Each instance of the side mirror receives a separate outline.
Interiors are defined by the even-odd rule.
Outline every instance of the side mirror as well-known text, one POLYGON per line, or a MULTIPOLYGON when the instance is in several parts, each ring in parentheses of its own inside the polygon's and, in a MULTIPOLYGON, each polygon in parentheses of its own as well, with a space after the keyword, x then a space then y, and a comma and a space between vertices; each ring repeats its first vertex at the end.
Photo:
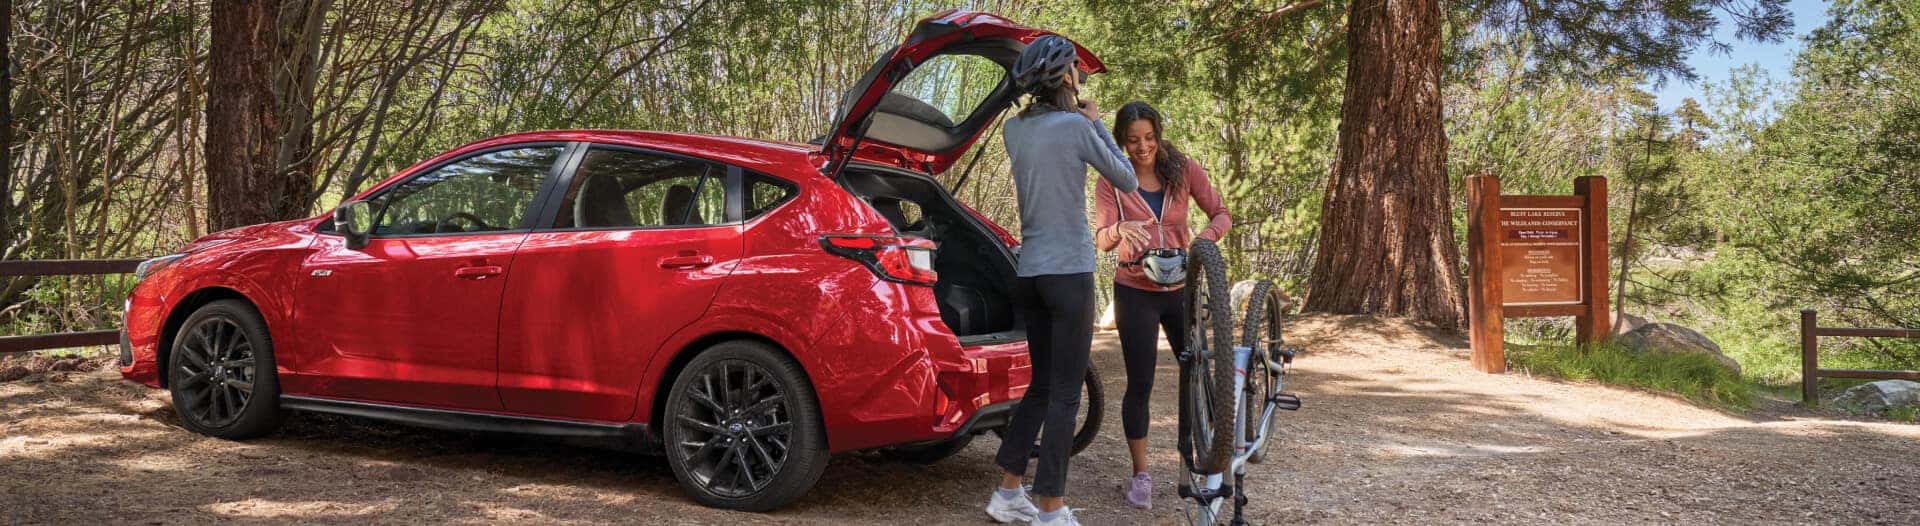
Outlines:
POLYGON ((336 208, 333 215, 335 231, 341 234, 345 239, 347 248, 357 250, 363 248, 368 244, 370 231, 372 227, 372 216, 371 205, 365 201, 352 201, 343 204, 336 208))

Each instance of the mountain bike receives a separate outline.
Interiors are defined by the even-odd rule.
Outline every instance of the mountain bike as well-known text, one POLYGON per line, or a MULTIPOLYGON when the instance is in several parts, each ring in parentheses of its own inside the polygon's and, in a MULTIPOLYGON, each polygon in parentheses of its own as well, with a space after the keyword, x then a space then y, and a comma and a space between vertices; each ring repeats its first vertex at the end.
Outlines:
POLYGON ((1283 303, 1273 285, 1265 280, 1258 281, 1246 303, 1241 342, 1234 346, 1232 308, 1225 286, 1224 265, 1217 246, 1209 240, 1195 240, 1189 252, 1186 293, 1189 303, 1185 351, 1179 357, 1178 449, 1186 472, 1179 485, 1179 495, 1197 505, 1189 520, 1196 524, 1214 525, 1221 517, 1221 504, 1230 497, 1234 504, 1228 525, 1244 525, 1243 509, 1248 502, 1244 484, 1247 464, 1263 462, 1270 441, 1273 415, 1280 410, 1298 410, 1300 398, 1281 391, 1284 374, 1298 350, 1284 346, 1281 327, 1283 303), (1231 473, 1231 485, 1225 479, 1231 473))

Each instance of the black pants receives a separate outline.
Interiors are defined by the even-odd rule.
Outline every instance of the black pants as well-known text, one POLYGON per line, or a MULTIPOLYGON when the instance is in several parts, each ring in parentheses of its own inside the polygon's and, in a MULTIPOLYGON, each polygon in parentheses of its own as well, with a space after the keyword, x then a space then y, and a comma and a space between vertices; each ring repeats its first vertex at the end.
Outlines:
POLYGON ((1185 334, 1183 329, 1186 306, 1183 290, 1161 292, 1143 290, 1115 283, 1114 290, 1115 323, 1122 347, 1127 379, 1121 412, 1124 435, 1129 440, 1145 438, 1147 434, 1150 400, 1157 363, 1157 344, 1163 327, 1175 355, 1184 350, 1185 334))
POLYGON ((1014 410, 996 457, 996 463, 1009 473, 1024 475, 1038 437, 1038 463, 1032 493, 1044 497, 1064 497, 1069 456, 1081 399, 1081 386, 1087 369, 1094 317, 1094 279, 1091 273, 1018 277, 1014 293, 1025 317, 1032 378, 1028 389, 1014 410))

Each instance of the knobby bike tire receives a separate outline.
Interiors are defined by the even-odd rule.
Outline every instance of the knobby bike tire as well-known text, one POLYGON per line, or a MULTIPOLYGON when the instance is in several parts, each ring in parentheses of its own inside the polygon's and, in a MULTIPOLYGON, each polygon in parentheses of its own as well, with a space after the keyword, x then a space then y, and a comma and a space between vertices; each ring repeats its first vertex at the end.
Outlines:
POLYGON ((1189 303, 1186 316, 1188 358, 1181 362, 1180 395, 1181 399, 1179 448, 1189 471, 1205 474, 1223 473, 1231 462, 1234 447, 1232 427, 1234 419, 1232 345, 1232 315, 1223 259, 1216 244, 1206 239, 1196 239, 1188 250, 1186 299, 1189 303))
MULTIPOLYGON (((1084 394, 1081 407, 1085 414, 1079 416, 1069 455, 1077 455, 1089 447, 1097 437, 1104 417, 1104 380, 1094 365, 1089 364, 1083 384, 1084 394)), ((1004 439, 1005 427, 993 428, 994 435, 1004 439)), ((1040 449, 1037 442, 1029 457, 1038 458, 1040 449)))
MULTIPOLYGON (((1241 344, 1254 351, 1248 366, 1243 408, 1247 415, 1245 434, 1251 441, 1261 426, 1259 419, 1278 388, 1278 372, 1269 368, 1268 361, 1282 347, 1282 325, 1283 307, 1273 284, 1267 280, 1259 280, 1254 285, 1246 301, 1241 344)), ((1258 463, 1264 460, 1265 449, 1272 444, 1270 437, 1259 450, 1251 452, 1248 462, 1258 463)))

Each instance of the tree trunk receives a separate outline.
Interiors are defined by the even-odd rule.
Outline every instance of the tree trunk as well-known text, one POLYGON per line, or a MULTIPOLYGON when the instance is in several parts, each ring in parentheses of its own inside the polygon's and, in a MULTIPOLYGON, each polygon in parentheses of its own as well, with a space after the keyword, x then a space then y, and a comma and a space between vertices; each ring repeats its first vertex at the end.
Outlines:
POLYGON ((11 151, 13 146, 12 79, 11 75, 12 57, 12 24, 11 18, 12 4, 10 0, 0 7, 0 32, 4 38, 0 38, 0 257, 4 257, 12 243, 13 232, 12 189, 13 179, 11 151))
POLYGON ((1323 204, 1320 235, 1306 310, 1340 313, 1365 313, 1412 317, 1446 329, 1464 327, 1465 290, 1452 226, 1440 81, 1441 11, 1437 0, 1359 0, 1350 9, 1348 38, 1350 52, 1339 136, 1339 156, 1323 204))
POLYGON ((209 231, 306 216, 312 181, 308 151, 311 147, 311 80, 315 65, 299 42, 319 36, 306 30, 308 16, 318 16, 304 0, 216 0, 212 5, 205 150, 209 231))
MULTIPOLYGON (((1629 213, 1625 226, 1625 234, 1622 240, 1619 271, 1616 277, 1617 287, 1614 318, 1616 327, 1625 326, 1624 314, 1626 299, 1626 289, 1630 265, 1634 255, 1633 245, 1637 215, 1638 195, 1642 181, 1645 177, 1644 173, 1639 177, 1633 177, 1631 170, 1631 160, 1629 156, 1621 176, 1631 178, 1632 186, 1629 195, 1629 213)), ((1651 170, 1651 151, 1656 132, 1650 120, 1646 136, 1642 138, 1644 149, 1643 171, 1651 170)))
POLYGON ((275 161, 290 181, 299 183, 287 188, 287 193, 280 197, 283 219, 307 216, 317 193, 313 191, 318 158, 313 150, 314 96, 318 73, 322 23, 332 0, 281 0, 278 21, 280 32, 277 55, 287 61, 287 67, 276 69, 273 81, 276 106, 287 126, 284 138, 278 146, 275 161))

